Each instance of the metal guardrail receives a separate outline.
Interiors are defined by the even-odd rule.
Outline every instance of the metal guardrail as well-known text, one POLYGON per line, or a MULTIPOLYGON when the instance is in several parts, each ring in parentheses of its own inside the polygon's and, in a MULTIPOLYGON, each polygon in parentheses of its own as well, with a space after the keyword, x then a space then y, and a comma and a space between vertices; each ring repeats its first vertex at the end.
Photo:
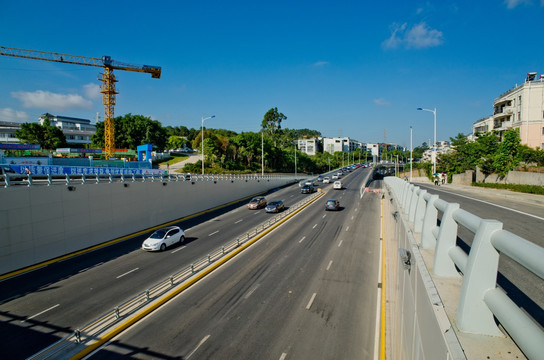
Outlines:
POLYGON ((57 358, 78 344, 82 344, 96 340, 114 326, 120 323, 168 293, 174 290, 196 275, 215 263, 222 258, 230 254, 253 238, 313 201, 322 196, 322 191, 309 196, 251 230, 211 252, 206 256, 197 260, 190 265, 171 275, 162 281, 122 303, 90 322, 80 327, 70 334, 50 346, 28 358, 33 360, 57 358))
POLYGON ((494 315, 523 352, 531 359, 541 358, 544 353, 544 332, 528 315, 513 302, 503 290, 497 287, 497 279, 499 256, 503 253, 544 280, 544 248, 503 229, 503 224, 496 220, 483 219, 459 208, 459 204, 446 202, 418 187, 395 177, 385 177, 385 184, 395 196, 400 206, 406 213, 409 221, 413 222, 413 231, 421 234, 421 248, 426 249, 434 249, 433 267, 432 271, 439 277, 460 277, 457 267, 463 275, 456 322, 458 329, 464 332, 484 335, 503 336, 494 319, 494 315), (458 225, 462 225, 475 235, 468 255, 456 244, 458 225), (439 210, 442 214, 439 227, 437 224, 439 210))
MULTIPOLYGON (((4 175, 0 174, 0 186, 5 188, 16 185, 32 186, 37 185, 67 185, 86 184, 109 183, 148 182, 181 182, 188 181, 192 182, 211 181, 245 181, 249 180, 296 179, 291 175, 245 175, 233 174, 211 175, 173 174, 168 175, 162 174, 137 174, 132 175, 112 174, 101 175, 95 174, 80 174, 72 175, 68 174, 62 175, 38 175, 8 174, 4 175)), ((296 178, 306 178, 306 175, 300 175, 296 178)))

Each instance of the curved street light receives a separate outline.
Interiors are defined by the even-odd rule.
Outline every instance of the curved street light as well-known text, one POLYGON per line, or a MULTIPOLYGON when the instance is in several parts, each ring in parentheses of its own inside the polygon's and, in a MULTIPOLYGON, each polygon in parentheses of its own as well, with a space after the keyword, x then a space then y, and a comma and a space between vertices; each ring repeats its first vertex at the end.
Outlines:
POLYGON ((420 107, 416 109, 419 110, 431 112, 432 112, 434 116, 434 139, 433 150, 434 154, 433 159, 433 174, 436 173, 436 155, 437 157, 436 148, 436 108, 432 109, 425 109, 420 107))
POLYGON ((204 175, 204 134, 203 129, 204 121, 215 117, 215 115, 211 115, 213 116, 205 117, 207 118, 202 117, 201 129, 202 139, 202 175, 204 175))

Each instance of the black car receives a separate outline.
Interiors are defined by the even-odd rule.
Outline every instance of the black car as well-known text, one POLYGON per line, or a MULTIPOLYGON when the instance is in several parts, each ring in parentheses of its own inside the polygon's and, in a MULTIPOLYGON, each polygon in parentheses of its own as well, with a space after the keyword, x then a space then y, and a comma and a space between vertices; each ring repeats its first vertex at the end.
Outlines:
POLYGON ((329 210, 338 211, 339 209, 339 201, 335 199, 328 199, 325 205, 325 210, 329 210))
POLYGON ((302 185, 301 192, 303 194, 309 194, 315 192, 315 188, 311 185, 304 185, 303 187, 302 185))
POLYGON ((275 200, 277 201, 270 201, 266 207, 266 209, 265 207, 267 213, 276 213, 284 210, 285 209, 283 201, 279 200, 275 200))

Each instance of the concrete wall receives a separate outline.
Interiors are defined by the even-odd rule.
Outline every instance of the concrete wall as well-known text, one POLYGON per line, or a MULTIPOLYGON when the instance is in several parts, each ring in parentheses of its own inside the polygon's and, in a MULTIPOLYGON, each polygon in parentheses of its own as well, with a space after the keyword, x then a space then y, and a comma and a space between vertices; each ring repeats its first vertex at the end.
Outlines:
POLYGON ((476 182, 491 183, 514 184, 535 185, 540 186, 544 186, 544 173, 538 173, 515 171, 509 171, 507 175, 503 178, 501 178, 495 174, 486 175, 482 173, 479 169, 477 169, 476 176, 476 182))
POLYGON ((463 173, 459 174, 453 174, 452 177, 452 184, 469 185, 471 185, 473 181, 474 177, 474 171, 470 170, 468 170, 463 173))
POLYGON ((387 329, 386 340, 386 359, 414 360, 419 359, 466 359, 461 347, 446 313, 444 306, 431 277, 426 267, 416 242, 403 217, 398 211, 395 201, 391 202, 387 194, 384 203, 385 224, 384 237, 384 243, 386 247, 386 279, 385 284, 387 329), (411 254, 409 269, 404 268, 398 249, 405 249, 411 254))
POLYGON ((13 186, 0 189, 0 275, 5 273, 44 261, 180 218, 294 182, 293 177, 272 177, 268 179, 250 179, 195 181, 103 183, 67 186, 63 185, 43 186, 13 186))

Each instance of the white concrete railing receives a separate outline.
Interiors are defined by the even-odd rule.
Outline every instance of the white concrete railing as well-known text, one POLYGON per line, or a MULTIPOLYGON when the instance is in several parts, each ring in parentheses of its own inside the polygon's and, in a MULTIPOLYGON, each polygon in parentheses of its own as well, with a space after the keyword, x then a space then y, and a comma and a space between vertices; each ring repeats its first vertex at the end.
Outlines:
POLYGON ((536 323, 508 297, 506 293, 496 285, 499 257, 503 253, 544 280, 544 248, 503 229, 500 221, 483 219, 459 208, 459 204, 446 202, 418 187, 395 177, 386 177, 384 180, 387 187, 392 192, 412 223, 414 232, 421 233, 421 248, 426 249, 434 249, 433 270, 435 275, 443 277, 456 277, 463 276, 456 323, 459 330, 464 332, 484 335, 503 336, 494 319, 494 315, 523 352, 531 359, 538 359, 544 352, 544 333, 536 323), (475 235, 468 255, 456 244, 458 225, 462 225, 475 235), (439 227, 437 224, 439 210, 442 214, 439 227))

